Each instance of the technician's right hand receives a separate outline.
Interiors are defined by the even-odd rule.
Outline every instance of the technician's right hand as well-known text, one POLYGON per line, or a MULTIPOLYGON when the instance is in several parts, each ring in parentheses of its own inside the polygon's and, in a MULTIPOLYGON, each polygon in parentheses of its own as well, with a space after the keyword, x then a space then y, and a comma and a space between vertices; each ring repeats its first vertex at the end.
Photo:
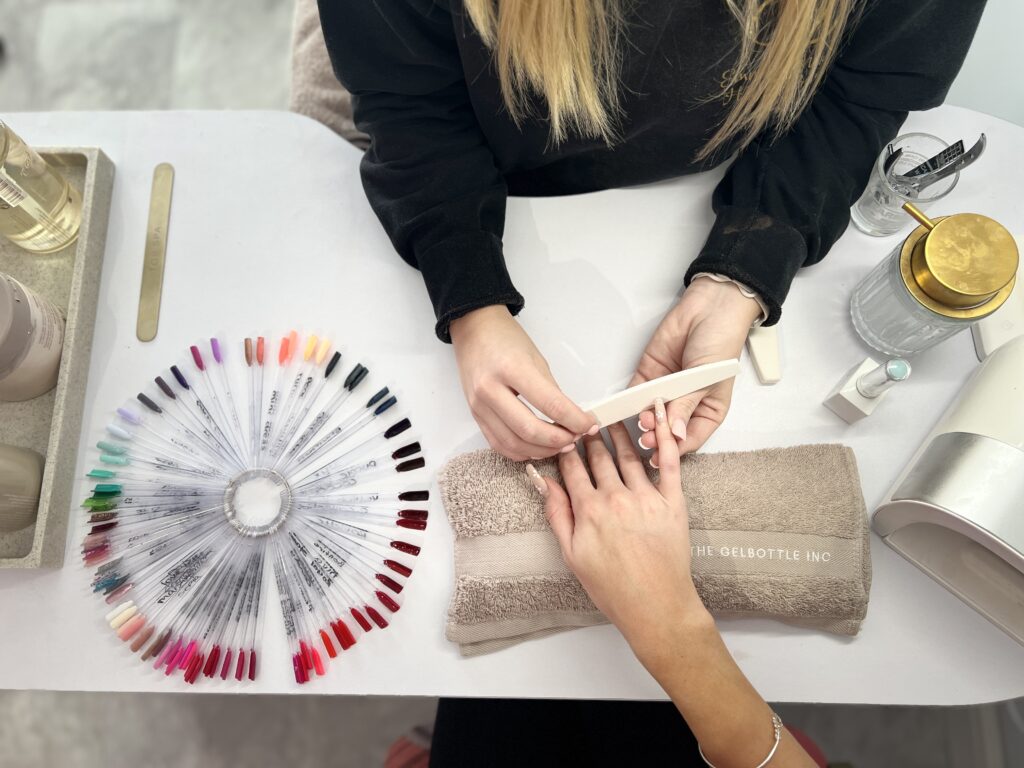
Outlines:
POLYGON ((527 334, 504 305, 481 307, 451 322, 450 331, 463 388, 473 416, 492 448, 509 458, 518 461, 548 457, 571 448, 579 436, 598 431, 594 418, 583 411, 559 389, 552 376, 547 363, 527 334), (537 417, 520 398, 521 397, 554 423, 549 423, 537 417))

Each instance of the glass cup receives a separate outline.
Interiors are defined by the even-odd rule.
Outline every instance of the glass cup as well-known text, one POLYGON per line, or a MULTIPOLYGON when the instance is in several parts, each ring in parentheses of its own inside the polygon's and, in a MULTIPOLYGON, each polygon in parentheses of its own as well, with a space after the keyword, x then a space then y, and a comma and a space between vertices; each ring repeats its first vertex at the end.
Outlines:
POLYGON ((0 121, 0 234, 25 250, 41 253, 49 253, 65 247, 77 239, 82 217, 80 193, 33 149, 4 124, 0 121))
MULTIPOLYGON (((851 209, 851 220, 858 229, 868 235, 881 237, 895 234, 912 223, 902 209, 903 204, 909 201, 922 211, 951 192, 958 182, 959 172, 928 186, 920 195, 911 191, 905 193, 895 188, 882 170, 890 153, 886 149, 878 157, 864 193, 851 209)), ((947 143, 937 137, 923 133, 910 133, 897 137, 891 144, 894 152, 899 149, 904 150, 891 169, 891 174, 904 174, 947 148, 947 143)))

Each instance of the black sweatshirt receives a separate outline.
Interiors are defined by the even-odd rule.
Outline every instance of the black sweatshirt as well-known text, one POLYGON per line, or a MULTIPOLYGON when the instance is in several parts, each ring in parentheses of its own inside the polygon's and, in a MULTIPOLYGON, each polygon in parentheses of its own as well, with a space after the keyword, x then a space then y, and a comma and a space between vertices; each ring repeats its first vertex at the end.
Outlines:
MULTIPOLYGON (((728 109, 728 97, 713 99, 735 57, 737 26, 722 0, 637 0, 629 4, 621 80, 623 115, 619 126, 620 140, 609 148, 602 140, 573 137, 552 148, 542 105, 518 128, 504 109, 491 56, 457 0, 319 0, 322 27, 337 77, 353 93, 356 125, 372 137, 361 167, 366 194, 401 257, 422 272, 437 318, 436 333, 447 342, 450 321, 482 305, 505 304, 516 314, 525 304, 505 268, 502 239, 507 195, 562 195, 650 182, 704 170, 693 158, 728 109)), ((984 7, 984 0, 872 0, 853 28, 824 83, 792 129, 776 140, 766 134, 739 154, 712 197, 716 220, 706 243, 686 274, 687 283, 697 271, 725 274, 757 290, 769 308, 768 324, 776 322, 797 269, 821 260, 847 226, 849 209, 865 186, 877 154, 897 133, 908 112, 939 106, 962 63, 984 7)))

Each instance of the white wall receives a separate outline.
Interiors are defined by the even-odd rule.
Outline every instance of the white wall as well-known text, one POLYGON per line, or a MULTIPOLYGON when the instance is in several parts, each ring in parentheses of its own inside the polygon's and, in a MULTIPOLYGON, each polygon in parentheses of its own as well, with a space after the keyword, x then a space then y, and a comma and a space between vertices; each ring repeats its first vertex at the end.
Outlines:
POLYGON ((947 98, 947 103, 972 108, 1024 126, 1024 64, 1021 59, 1022 45, 1021 33, 1024 28, 1024 2, 1020 0, 989 0, 973 44, 962 69, 947 98))

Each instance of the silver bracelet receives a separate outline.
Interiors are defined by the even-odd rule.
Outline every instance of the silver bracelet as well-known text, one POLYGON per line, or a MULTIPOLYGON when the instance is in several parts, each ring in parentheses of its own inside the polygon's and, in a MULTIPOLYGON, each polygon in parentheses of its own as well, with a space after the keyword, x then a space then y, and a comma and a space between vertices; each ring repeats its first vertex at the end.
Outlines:
MULTIPOLYGON (((772 724, 774 732, 774 743, 765 759, 754 768, 764 768, 771 760, 779 747, 783 725, 780 717, 774 712, 772 712, 772 724)), ((711 768, 716 767, 707 759, 698 742, 698 752, 705 764, 711 768)))

